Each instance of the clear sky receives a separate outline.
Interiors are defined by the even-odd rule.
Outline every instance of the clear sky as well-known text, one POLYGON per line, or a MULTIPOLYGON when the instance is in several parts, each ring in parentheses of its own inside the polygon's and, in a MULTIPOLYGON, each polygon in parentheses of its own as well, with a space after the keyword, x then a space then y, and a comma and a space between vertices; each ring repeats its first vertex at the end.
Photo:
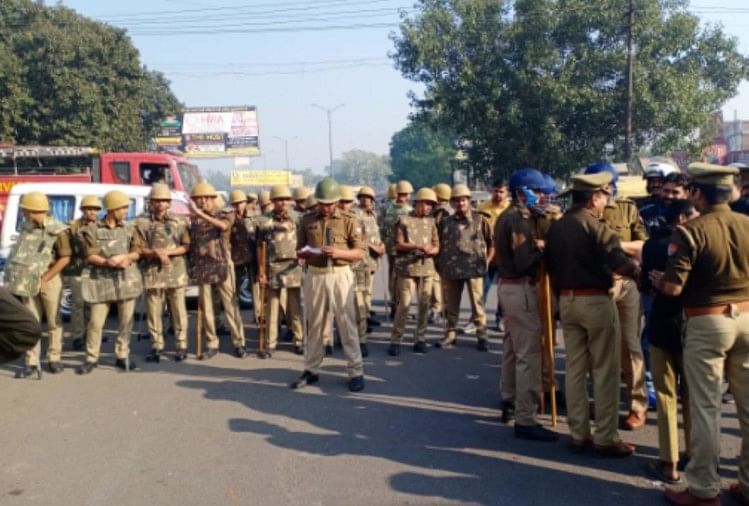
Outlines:
MULTIPOLYGON (((406 125, 410 109, 407 94, 415 85, 401 77, 387 57, 393 46, 388 34, 397 28, 399 9, 412 10, 412 0, 245 0, 129 0, 125 2, 105 0, 64 0, 64 4, 84 15, 127 28, 144 64, 165 74, 178 98, 188 106, 255 105, 258 109, 262 157, 253 159, 252 164, 259 168, 281 168, 285 166, 284 143, 275 137, 288 138, 290 166, 295 169, 311 168, 319 172, 328 162, 328 132, 325 112, 312 107, 313 103, 328 107, 346 104, 333 114, 333 148, 335 157, 350 149, 362 149, 386 154, 391 135, 406 125)), ((749 55, 749 4, 744 0, 696 0, 690 8, 705 21, 722 23, 726 32, 738 38, 741 52, 749 55)), ((724 111, 729 119, 737 109, 739 118, 749 119, 749 83, 743 82, 738 97, 726 104, 724 111)), ((229 168, 231 161, 199 161, 202 169, 229 168)))

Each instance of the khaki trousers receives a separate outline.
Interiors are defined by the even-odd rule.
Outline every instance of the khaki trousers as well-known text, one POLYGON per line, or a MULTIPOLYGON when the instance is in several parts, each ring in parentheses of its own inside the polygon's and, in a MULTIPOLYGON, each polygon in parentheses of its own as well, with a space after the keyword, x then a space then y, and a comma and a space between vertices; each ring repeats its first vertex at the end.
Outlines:
MULTIPOLYGON (((92 363, 98 362, 100 353, 103 328, 109 312, 110 302, 104 303, 95 303, 89 305, 91 314, 86 333, 86 361, 92 363)), ((115 354, 117 359, 126 359, 129 354, 129 346, 132 330, 136 298, 113 302, 117 305, 118 313, 118 333, 115 345, 115 354)))
POLYGON ((472 320, 477 329, 477 338, 486 338, 487 331, 486 322, 486 314, 482 298, 483 296, 483 277, 475 277, 475 278, 452 280, 443 278, 444 289, 446 302, 447 338, 454 338, 456 334, 456 330, 459 316, 460 304, 464 285, 467 285, 472 314, 472 320))
POLYGON ((369 313, 371 306, 371 293, 373 277, 369 270, 355 272, 354 275, 356 279, 355 293, 356 313, 358 335, 361 343, 367 343, 367 321, 369 317, 369 313))
POLYGON ((391 336, 391 343, 399 344, 404 334, 413 292, 417 290, 418 302, 417 325, 416 329, 415 342, 425 342, 425 336, 428 324, 429 308, 432 291, 432 283, 433 279, 431 276, 416 278, 398 276, 396 283, 396 288, 398 295, 398 305, 396 309, 391 336))
POLYGON ((82 278, 79 276, 67 276, 63 278, 63 285, 70 289, 71 294, 70 335, 75 338, 83 337, 86 329, 85 315, 86 307, 82 294, 82 278))
POLYGON ((443 310, 442 284, 439 274, 435 271, 432 278, 431 310, 430 311, 435 314, 440 314, 443 310))
POLYGON ((325 330, 327 316, 330 311, 334 316, 341 339, 344 353, 347 360, 347 372, 349 377, 353 377, 363 375, 363 367, 356 324, 356 311, 354 303, 354 273, 349 267, 334 267, 332 272, 314 271, 309 267, 303 281, 303 290, 305 302, 305 316, 308 323, 308 332, 305 344, 305 370, 317 375, 324 356, 323 334, 325 330))
POLYGON ((501 377, 501 391, 502 401, 515 401, 515 416, 517 425, 530 426, 537 424, 536 415, 538 410, 542 389, 542 358, 540 342, 542 329, 538 311, 536 287, 526 282, 522 284, 502 284, 499 291, 500 300, 505 312, 506 333, 503 340, 503 351, 501 377))
POLYGON ((659 453, 659 459, 664 462, 677 463, 679 459, 678 402, 679 392, 682 397, 682 408, 686 449, 686 454, 689 455, 689 441, 691 429, 691 420, 689 415, 688 388, 684 377, 682 353, 652 346, 650 346, 650 360, 652 377, 656 394, 659 453))
POLYGON ((718 468, 720 456, 721 384, 725 370, 731 391, 736 402, 736 409, 741 429, 742 443, 738 476, 740 486, 743 493, 749 496, 749 311, 734 315, 706 315, 687 319, 685 344, 683 355, 685 373, 689 390, 689 406, 692 423, 689 448, 691 456, 686 472, 690 490, 696 497, 709 498, 719 495, 721 483, 718 468))
POLYGON ((176 350, 186 350, 188 346, 187 339, 187 331, 188 327, 185 297, 186 287, 165 289, 146 289, 145 294, 145 299, 148 328, 152 343, 152 348, 163 352, 165 343, 163 331, 163 316, 165 299, 168 305, 174 330, 176 350))
POLYGON ((618 311, 621 334, 621 365, 630 410, 643 414, 648 408, 647 392, 645 382, 645 364, 641 341, 641 312, 640 295, 635 281, 628 279, 618 279, 614 281, 613 296, 618 311))
POLYGON ((279 314, 281 310, 285 314, 286 322, 293 334, 294 338, 294 344, 300 347, 303 343, 301 292, 301 287, 292 287, 294 288, 273 289, 267 288, 268 298, 268 302, 266 310, 266 315, 268 339, 268 347, 272 350, 276 350, 278 339, 278 330, 279 314))
MULTIPOLYGON (((61 358, 63 330, 59 314, 62 286, 61 276, 57 275, 44 284, 39 294, 34 297, 23 297, 22 302, 41 323, 42 317, 46 318, 49 341, 47 353, 48 362, 59 362, 61 358)), ((39 340, 33 348, 25 353, 25 362, 27 366, 39 367, 41 348, 41 340, 39 340)))
POLYGON ((566 369, 565 388, 567 404, 567 417, 571 435, 575 440, 582 441, 590 437, 589 404, 586 386, 588 371, 592 373, 594 395, 596 431, 593 438, 596 445, 611 445, 619 442, 618 424, 620 350, 620 328, 615 304, 610 296, 560 296, 560 314, 563 327, 566 355, 566 369))
MULTIPOLYGON (((245 340, 244 329, 234 284, 234 276, 228 275, 225 280, 216 286, 234 347, 245 347, 245 340)), ((218 349, 220 344, 216 333, 215 318, 212 296, 212 284, 200 284, 199 289, 199 298, 203 311, 203 326, 206 337, 206 345, 208 349, 218 349)))

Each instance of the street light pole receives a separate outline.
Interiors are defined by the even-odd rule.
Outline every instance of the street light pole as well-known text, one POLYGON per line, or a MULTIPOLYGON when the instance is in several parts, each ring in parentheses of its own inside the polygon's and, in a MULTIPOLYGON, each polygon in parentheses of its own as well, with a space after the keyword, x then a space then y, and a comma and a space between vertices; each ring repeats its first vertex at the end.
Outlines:
POLYGON ((342 103, 331 108, 327 108, 316 104, 312 104, 312 106, 326 112, 328 124, 328 135, 330 171, 330 177, 333 178, 333 153, 332 130, 332 113, 341 108, 346 104, 342 103))
POLYGON ((285 166, 286 170, 290 170, 290 168, 288 146, 289 141, 297 139, 299 137, 295 136, 290 138, 285 138, 277 136, 273 136, 282 142, 284 146, 285 158, 285 166))

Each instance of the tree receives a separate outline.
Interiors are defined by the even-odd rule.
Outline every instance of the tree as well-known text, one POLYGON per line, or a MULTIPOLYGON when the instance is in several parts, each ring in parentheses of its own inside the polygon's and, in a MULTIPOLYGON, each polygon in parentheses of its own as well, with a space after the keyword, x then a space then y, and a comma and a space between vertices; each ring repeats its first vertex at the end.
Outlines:
MULTIPOLYGON (((396 65, 406 77, 425 86, 423 96, 411 95, 416 115, 457 134, 473 167, 506 175, 517 168, 530 165, 562 176, 608 153, 614 158, 622 158, 626 95, 626 23, 629 0, 444 0, 420 0, 418 13, 401 21, 400 34, 394 36, 396 65)), ((725 36, 719 27, 700 27, 698 18, 688 12, 684 0, 637 0, 633 38, 637 50, 634 74, 634 153, 643 148, 662 154, 682 147, 698 152, 716 131, 710 115, 735 94, 740 80, 748 75, 749 63, 737 50, 737 40, 725 36)))
POLYGON ((452 172, 457 149, 453 146, 452 137, 444 133, 436 131, 424 122, 415 121, 393 135, 390 144, 390 155, 393 174, 390 179, 396 181, 404 179, 409 181, 416 187, 432 186, 437 183, 444 182, 450 184, 452 180, 452 172))
MULTIPOLYGON (((333 164, 335 178, 339 183, 357 186, 366 185, 373 187, 377 191, 383 191, 387 185, 387 179, 391 172, 389 158, 385 155, 378 155, 375 153, 354 149, 343 153, 341 159, 334 159, 333 164)), ((327 174, 330 168, 326 168, 327 174)))
POLYGON ((147 70, 140 65, 138 52, 124 30, 85 18, 61 5, 49 7, 26 0, 9 0, 0 4, 0 87, 2 115, 0 122, 0 141, 20 144, 89 145, 105 150, 137 150, 145 148, 160 119, 181 109, 181 105, 169 88, 169 82, 160 74, 147 70))

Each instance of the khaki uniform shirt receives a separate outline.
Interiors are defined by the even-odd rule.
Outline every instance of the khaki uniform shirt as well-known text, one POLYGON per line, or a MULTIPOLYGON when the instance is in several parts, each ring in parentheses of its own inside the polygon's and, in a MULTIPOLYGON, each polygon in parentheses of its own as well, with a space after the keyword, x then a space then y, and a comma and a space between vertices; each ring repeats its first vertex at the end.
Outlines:
MULTIPOLYGON (((418 217, 413 215, 400 217, 395 227, 395 244, 403 243, 435 246, 439 246, 439 238, 433 217, 418 217)), ((434 257, 425 255, 419 251, 403 252, 396 249, 395 270, 399 276, 424 277, 433 275, 435 271, 434 257)))
POLYGON ((720 204, 703 211, 701 216, 678 227, 671 238, 669 246, 669 258, 663 280, 683 286, 682 294, 684 307, 697 307, 721 305, 749 301, 749 217, 731 211, 727 204, 720 204))
MULTIPOLYGON (((329 218, 325 218, 316 210, 307 214, 302 219, 299 228, 297 250, 307 246, 314 248, 320 248, 327 245, 348 249, 366 249, 366 244, 359 234, 356 219, 336 208, 329 218), (326 229, 331 228, 332 242, 328 245, 326 229)), ((327 267, 327 258, 322 255, 315 255, 307 259, 307 264, 316 267, 327 267)), ((333 260, 333 265, 338 266, 351 265, 349 261, 341 259, 333 260)))
POLYGON ((454 214, 446 217, 442 220, 439 231, 440 241, 440 251, 438 259, 440 271, 440 275, 446 279, 466 279, 483 276, 487 269, 487 249, 493 246, 493 232, 487 216, 470 210, 465 216, 454 214))
POLYGON ((603 219, 608 225, 612 227, 622 242, 637 241, 643 241, 647 239, 648 235, 644 224, 634 201, 627 199, 616 199, 613 206, 607 206, 604 211, 603 219))
POLYGON ((543 239, 548 229, 548 219, 544 216, 533 212, 525 206, 515 204, 503 213, 497 221, 494 234, 495 244, 495 259, 499 276, 505 278, 517 278, 526 276, 535 279, 537 269, 543 258, 543 252, 536 247, 536 239, 543 239))

